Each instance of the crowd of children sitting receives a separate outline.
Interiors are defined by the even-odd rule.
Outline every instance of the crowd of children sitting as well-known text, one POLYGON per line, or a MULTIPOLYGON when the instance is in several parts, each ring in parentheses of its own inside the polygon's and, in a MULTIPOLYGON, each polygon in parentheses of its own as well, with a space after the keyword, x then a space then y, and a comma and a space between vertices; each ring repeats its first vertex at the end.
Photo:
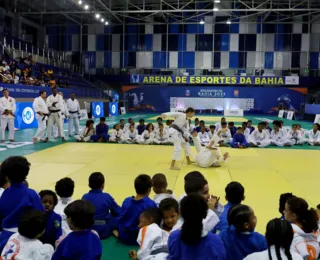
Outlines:
MULTIPOLYGON (((260 122, 256 129, 252 125, 252 121, 243 122, 241 127, 235 127, 234 122, 226 122, 224 116, 220 121, 214 125, 206 126, 204 121, 196 118, 193 125, 189 121, 189 138, 191 143, 194 131, 198 133, 197 137, 202 146, 206 146, 212 141, 214 141, 214 146, 230 146, 234 148, 262 147, 266 147, 271 145, 280 147, 285 146, 302 145, 306 143, 312 146, 320 146, 320 124, 314 124, 312 130, 308 131, 304 130, 300 124, 293 124, 291 129, 283 125, 283 121, 279 120, 273 121, 273 129, 270 128, 268 122, 260 122)), ((137 125, 132 118, 128 118, 128 124, 122 118, 119 123, 114 126, 109 134, 109 128, 104 117, 102 117, 94 129, 94 120, 87 120, 86 126, 76 138, 78 142, 107 142, 116 143, 139 144, 164 144, 168 145, 173 143, 169 134, 169 130, 174 120, 166 120, 165 125, 161 117, 157 118, 157 123, 153 124, 151 123, 145 124, 145 119, 140 119, 137 125)))
POLYGON ((318 224, 320 212, 320 204, 317 211, 311 208, 305 200, 288 193, 280 195, 279 211, 281 216, 270 221, 267 225, 265 236, 255 232, 257 218, 252 207, 242 204, 245 199, 245 188, 238 182, 230 182, 225 189, 227 204, 222 206, 217 197, 210 195, 208 182, 200 172, 189 172, 184 179, 184 187, 185 193, 178 201, 171 191, 167 189, 167 181, 165 175, 157 174, 152 177, 142 174, 136 177, 134 183, 136 195, 125 199, 120 207, 110 194, 104 192, 105 178, 101 172, 92 173, 89 178, 90 191, 79 200, 73 200, 74 182, 69 178, 63 178, 56 183, 55 191, 43 190, 38 194, 24 184, 29 171, 30 165, 26 158, 16 156, 7 158, 0 166, 1 193, 0 204, 0 222, 1 226, 0 245, 1 259, 6 260, 12 259, 71 260, 83 259, 92 260, 100 259, 102 255, 102 246, 100 240, 114 235, 121 243, 134 246, 139 244, 140 250, 129 250, 128 255, 131 259, 212 260, 269 260, 273 259, 292 260, 316 260, 319 254, 318 224), (154 201, 149 197, 152 188, 155 194, 154 201))

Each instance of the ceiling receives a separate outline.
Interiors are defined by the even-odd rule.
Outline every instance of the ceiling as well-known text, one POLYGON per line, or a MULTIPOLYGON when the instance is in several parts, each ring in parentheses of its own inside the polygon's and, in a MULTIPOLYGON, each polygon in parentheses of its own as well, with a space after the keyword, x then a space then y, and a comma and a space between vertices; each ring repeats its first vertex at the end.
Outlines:
MULTIPOLYGON (((295 21, 307 23, 320 23, 320 0, 220 0, 220 3, 215 3, 216 0, 83 0, 82 6, 78 4, 78 0, 5 0, 3 5, 7 9, 39 24, 44 25, 74 23, 83 25, 88 24, 96 24, 100 21, 93 16, 98 12, 103 18, 114 24, 120 24, 129 22, 142 24, 147 23, 192 23, 199 22, 205 15, 209 16, 224 17, 226 20, 231 19, 232 22, 243 22, 248 23, 257 21, 257 16, 261 17, 262 21, 268 23, 281 22, 283 23, 295 21), (83 10, 84 3, 90 6, 89 10, 83 10), (220 10, 214 12, 212 8, 217 8, 220 10)), ((216 19, 215 22, 226 22, 222 19, 216 19)))

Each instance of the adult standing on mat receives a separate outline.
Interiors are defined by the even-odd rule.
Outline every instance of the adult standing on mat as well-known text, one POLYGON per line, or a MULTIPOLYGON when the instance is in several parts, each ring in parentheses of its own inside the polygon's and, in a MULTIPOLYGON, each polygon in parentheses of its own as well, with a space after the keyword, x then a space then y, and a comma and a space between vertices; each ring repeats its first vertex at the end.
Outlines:
POLYGON ((68 130, 69 137, 73 136, 72 135, 73 129, 74 126, 74 135, 79 135, 79 124, 80 110, 80 106, 78 101, 75 97, 75 93, 71 93, 70 97, 66 102, 69 113, 68 130))
POLYGON ((184 113, 178 112, 171 112, 165 113, 161 115, 163 119, 168 117, 172 117, 176 119, 175 120, 172 125, 172 126, 169 130, 169 134, 174 144, 174 150, 171 164, 170 169, 175 170, 181 170, 177 167, 175 165, 176 160, 180 160, 181 152, 182 147, 183 147, 188 164, 191 164, 192 162, 190 158, 192 155, 189 142, 189 135, 190 137, 189 128, 189 120, 193 117, 195 113, 194 109, 190 107, 184 113))
POLYGON ((58 91, 56 87, 52 87, 52 95, 50 95, 47 99, 47 104, 49 112, 48 124, 47 129, 47 140, 51 140, 53 124, 56 123, 59 132, 61 133, 62 141, 65 141, 64 134, 64 129, 63 131, 61 116, 62 118, 61 109, 63 109, 63 100, 62 96, 58 94, 58 91))
POLYGON ((15 116, 14 114, 16 110, 16 103, 15 99, 9 96, 9 92, 6 88, 2 92, 4 97, 0 98, 0 103, 1 123, 1 142, 5 142, 5 131, 7 126, 8 126, 9 132, 9 138, 10 142, 14 142, 14 136, 15 132, 14 127, 14 122, 15 116))
POLYGON ((40 96, 34 99, 33 106, 33 108, 36 113, 36 118, 38 122, 38 129, 33 139, 34 145, 39 139, 41 143, 46 141, 44 137, 49 113, 48 108, 46 103, 46 99, 47 93, 44 91, 40 91, 40 96))

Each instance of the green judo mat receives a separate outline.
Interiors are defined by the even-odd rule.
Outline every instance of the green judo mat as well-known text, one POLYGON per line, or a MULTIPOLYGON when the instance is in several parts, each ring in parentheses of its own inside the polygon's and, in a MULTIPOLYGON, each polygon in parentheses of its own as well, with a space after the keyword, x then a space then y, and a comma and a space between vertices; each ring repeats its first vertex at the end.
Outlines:
POLYGON ((127 246, 120 243, 116 238, 112 237, 110 239, 100 241, 102 242, 103 253, 102 260, 125 260, 130 259, 129 255, 129 251, 132 250, 137 250, 140 248, 137 246, 127 246))

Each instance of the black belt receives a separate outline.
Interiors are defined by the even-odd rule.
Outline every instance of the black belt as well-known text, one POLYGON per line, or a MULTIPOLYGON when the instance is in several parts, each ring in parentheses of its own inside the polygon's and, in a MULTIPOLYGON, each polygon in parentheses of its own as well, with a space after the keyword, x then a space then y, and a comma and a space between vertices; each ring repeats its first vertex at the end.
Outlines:
POLYGON ((182 130, 183 129, 180 129, 177 125, 173 124, 172 123, 172 128, 173 128, 182 134, 183 137, 184 133, 182 130))
POLYGON ((70 115, 71 114, 79 113, 79 111, 69 111, 70 115))
POLYGON ((56 113, 62 111, 60 110, 49 110, 50 113, 56 113))
POLYGON ((156 255, 162 253, 168 253, 168 247, 166 246, 164 246, 162 247, 152 251, 150 255, 156 255))
MULTIPOLYGON (((42 113, 42 117, 43 115, 42 121, 43 121, 50 115, 48 114, 42 113)), ((37 114, 41 116, 40 112, 37 112, 37 114)))

